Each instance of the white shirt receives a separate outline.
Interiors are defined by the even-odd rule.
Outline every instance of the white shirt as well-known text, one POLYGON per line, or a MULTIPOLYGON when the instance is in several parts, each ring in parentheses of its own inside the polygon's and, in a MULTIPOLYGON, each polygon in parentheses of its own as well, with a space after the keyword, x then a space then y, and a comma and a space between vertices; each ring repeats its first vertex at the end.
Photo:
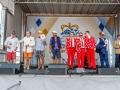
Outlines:
POLYGON ((33 47, 35 44, 35 42, 34 37, 29 36, 31 37, 27 38, 29 37, 24 37, 23 39, 18 42, 21 43, 23 42, 24 44, 23 51, 26 52, 33 52, 33 47), (26 50, 26 45, 29 45, 27 48, 26 50))
MULTIPOLYGON (((74 39, 75 38, 71 37, 71 41, 72 43, 71 47, 75 47, 74 43, 74 39)), ((70 44, 71 44, 71 43, 70 42, 70 44)))
POLYGON ((10 48, 11 49, 7 48, 7 52, 13 52, 11 51, 15 52, 17 51, 14 51, 16 47, 19 47, 19 43, 18 38, 14 37, 15 38, 9 37, 8 37, 5 42, 4 44, 6 47, 6 45, 10 47, 10 48))
POLYGON ((85 48, 85 46, 84 39, 82 38, 80 38, 81 48, 85 48))
POLYGON ((88 36, 89 40, 91 37, 89 34, 88 36))

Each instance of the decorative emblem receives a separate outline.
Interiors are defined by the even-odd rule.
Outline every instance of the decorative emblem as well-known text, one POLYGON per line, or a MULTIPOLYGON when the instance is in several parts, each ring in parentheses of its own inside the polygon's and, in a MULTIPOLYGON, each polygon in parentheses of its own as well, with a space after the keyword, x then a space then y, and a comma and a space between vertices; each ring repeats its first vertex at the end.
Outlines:
POLYGON ((78 27, 79 29, 79 26, 75 24, 73 25, 70 24, 72 23, 68 23, 68 25, 64 25, 66 24, 61 25, 61 29, 62 31, 61 35, 67 35, 67 36, 71 33, 69 32, 73 32, 75 36, 76 35, 79 33, 78 27))
POLYGON ((71 25, 71 23, 68 23, 68 25, 63 24, 61 27, 62 31, 63 31, 66 26, 69 30, 70 29, 74 27, 78 30, 79 26, 75 24, 76 25, 71 25))

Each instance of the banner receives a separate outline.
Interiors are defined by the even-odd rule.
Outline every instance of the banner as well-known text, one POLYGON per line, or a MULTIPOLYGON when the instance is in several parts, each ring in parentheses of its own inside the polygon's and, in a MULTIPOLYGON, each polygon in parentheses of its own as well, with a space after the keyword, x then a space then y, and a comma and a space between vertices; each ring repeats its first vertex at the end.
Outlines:
MULTIPOLYGON (((65 45, 66 39, 71 31, 74 32, 75 36, 80 32, 84 33, 86 30, 90 31, 90 34, 95 37, 96 41, 100 36, 99 37, 99 32, 102 31, 105 33, 105 37, 109 40, 109 51, 108 49, 109 54, 108 54, 110 65, 114 65, 115 61, 115 55, 113 45, 115 37, 114 32, 114 18, 112 17, 48 17, 32 16, 28 16, 27 21, 27 26, 26 30, 28 30, 32 32, 32 36, 36 39, 37 37, 37 33, 39 30, 43 32, 46 36, 47 46, 46 44, 45 51, 45 63, 51 63, 52 61, 51 55, 49 53, 49 43, 50 39, 52 36, 52 31, 57 31, 58 34, 57 35, 61 37, 62 42, 62 46, 63 50, 61 54, 62 58, 62 60, 65 64, 64 60, 67 60, 67 54, 65 52, 65 45)), ((96 58, 97 64, 100 64, 99 56, 96 52, 96 58)), ((36 58, 33 58, 33 60, 34 62, 36 58)))

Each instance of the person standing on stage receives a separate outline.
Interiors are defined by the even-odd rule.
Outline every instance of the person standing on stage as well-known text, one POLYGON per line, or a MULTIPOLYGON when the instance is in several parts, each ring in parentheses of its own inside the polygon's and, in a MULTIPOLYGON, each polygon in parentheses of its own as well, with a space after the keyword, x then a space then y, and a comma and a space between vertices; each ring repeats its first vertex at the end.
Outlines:
POLYGON ((115 53, 116 58, 115 59, 115 68, 120 68, 120 35, 117 35, 117 39, 114 43, 115 53))
POLYGON ((31 59, 33 55, 33 47, 35 44, 34 37, 31 36, 31 32, 29 31, 26 32, 26 37, 24 37, 21 41, 20 39, 19 43, 24 43, 23 49, 24 55, 24 69, 28 68, 27 69, 29 70, 30 69, 31 59), (28 59, 28 65, 26 68, 27 62, 28 59))
POLYGON ((12 31, 11 34, 11 36, 6 39, 4 45, 5 45, 7 49, 6 58, 8 62, 9 65, 10 63, 10 61, 13 60, 14 65, 16 62, 16 52, 19 46, 19 43, 18 38, 15 37, 15 31, 12 31))
POLYGON ((57 36, 57 32, 56 31, 52 31, 53 37, 50 38, 49 49, 50 55, 52 51, 53 57, 52 56, 53 60, 53 64, 56 64, 56 60, 55 60, 57 56, 58 62, 59 65, 61 62, 61 52, 60 52, 62 47, 62 43, 60 38, 61 37, 57 36))
POLYGON ((97 50, 100 50, 98 51, 99 53, 101 64, 101 68, 104 68, 104 61, 106 63, 106 67, 109 68, 110 68, 109 62, 108 59, 108 41, 106 37, 105 39, 105 34, 102 32, 99 33, 100 37, 97 41, 97 47, 101 48, 97 50))
POLYGON ((68 64, 68 68, 70 68, 74 69, 74 57, 75 53, 76 41, 74 37, 73 31, 72 33, 71 31, 70 36, 71 37, 67 38, 66 43, 66 52, 68 55, 68 62, 67 60, 68 64))
POLYGON ((39 70, 40 68, 40 57, 42 60, 42 70, 44 70, 44 63, 45 51, 45 47, 46 43, 45 39, 42 39, 41 37, 42 31, 38 31, 38 38, 37 38, 35 43, 34 52, 36 55, 38 62, 38 68, 35 70, 39 70))
POLYGON ((86 52, 86 56, 88 63, 88 68, 95 69, 96 69, 96 62, 95 57, 96 43, 95 38, 92 36, 91 36, 89 31, 85 31, 84 42, 85 40, 86 52))
POLYGON ((84 68, 84 64, 85 54, 85 45, 83 35, 82 31, 81 33, 80 31, 79 36, 76 40, 76 46, 77 56, 78 68, 84 68))

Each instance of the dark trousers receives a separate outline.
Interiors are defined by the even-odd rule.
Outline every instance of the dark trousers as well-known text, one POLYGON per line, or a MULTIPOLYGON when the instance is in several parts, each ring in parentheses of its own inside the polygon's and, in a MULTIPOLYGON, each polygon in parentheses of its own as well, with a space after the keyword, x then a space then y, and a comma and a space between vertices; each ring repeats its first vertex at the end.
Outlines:
POLYGON ((120 66, 120 54, 116 54, 115 63, 115 68, 119 68, 120 66))
POLYGON ((109 62, 108 59, 108 53, 106 52, 105 54, 101 53, 102 54, 98 54, 100 55, 101 67, 102 68, 104 68, 104 61, 106 63, 106 67, 109 68, 110 68, 109 62))

